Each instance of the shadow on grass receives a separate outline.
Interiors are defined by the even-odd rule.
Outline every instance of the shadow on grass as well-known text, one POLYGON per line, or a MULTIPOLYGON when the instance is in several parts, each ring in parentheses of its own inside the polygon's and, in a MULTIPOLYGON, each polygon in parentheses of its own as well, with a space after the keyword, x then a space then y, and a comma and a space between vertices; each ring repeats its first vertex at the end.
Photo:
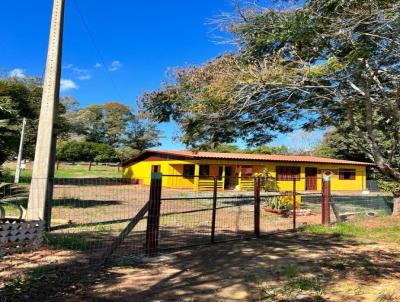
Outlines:
POLYGON ((91 200, 74 198, 70 199, 65 198, 61 198, 59 199, 54 199, 52 205, 54 207, 58 207, 79 208, 90 208, 95 207, 110 206, 123 204, 123 202, 122 201, 112 200, 91 200))

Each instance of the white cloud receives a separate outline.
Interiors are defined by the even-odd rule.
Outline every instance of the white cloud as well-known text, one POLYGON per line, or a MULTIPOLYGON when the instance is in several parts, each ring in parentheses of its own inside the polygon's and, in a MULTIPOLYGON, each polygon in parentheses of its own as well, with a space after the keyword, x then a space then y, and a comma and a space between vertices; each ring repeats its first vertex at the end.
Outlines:
POLYGON ((75 82, 69 79, 61 79, 60 88, 61 91, 63 92, 74 89, 78 89, 79 87, 75 82))
POLYGON ((66 68, 64 69, 71 70, 76 77, 80 80, 82 81, 84 80, 88 80, 92 78, 92 76, 89 70, 87 69, 83 69, 79 68, 72 64, 69 64, 63 67, 66 68))
POLYGON ((84 80, 88 80, 92 78, 92 75, 88 74, 85 75, 83 74, 77 77, 78 79, 83 81, 84 80))
POLYGON ((26 78, 25 70, 18 68, 16 68, 14 69, 9 72, 9 76, 11 77, 18 78, 26 78))
POLYGON ((97 63, 92 67, 97 68, 101 68, 103 65, 101 63, 97 63))
POLYGON ((109 69, 109 71, 115 71, 119 70, 123 66, 121 62, 117 60, 115 61, 113 61, 110 66, 109 69))

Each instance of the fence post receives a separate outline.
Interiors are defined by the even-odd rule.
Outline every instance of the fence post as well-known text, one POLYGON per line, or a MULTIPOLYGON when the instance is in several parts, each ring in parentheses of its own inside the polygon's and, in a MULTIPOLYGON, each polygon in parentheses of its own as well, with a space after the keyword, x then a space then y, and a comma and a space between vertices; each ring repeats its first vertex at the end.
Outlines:
POLYGON ((256 237, 259 237, 260 235, 260 179, 259 177, 255 177, 254 180, 254 201, 255 199, 254 208, 254 232, 256 237))
POLYGON ((322 203, 321 207, 322 209, 322 224, 330 224, 330 194, 331 196, 330 187, 330 177, 328 176, 323 176, 322 181, 322 203))
POLYGON ((293 190, 292 194, 293 198, 293 231, 296 231, 296 194, 297 196, 296 187, 296 177, 293 177, 293 190))
POLYGON ((218 179, 219 178, 215 177, 213 179, 213 197, 212 212, 212 216, 211 235, 211 242, 214 243, 215 241, 215 237, 216 219, 216 215, 217 197, 217 188, 218 182, 217 184, 218 179))
POLYGON ((152 173, 151 176, 150 194, 149 201, 149 206, 147 223, 146 236, 146 243, 145 247, 146 251, 146 255, 149 257, 154 257, 158 255, 159 235, 160 212, 161 208, 161 201, 162 179, 162 173, 152 173))

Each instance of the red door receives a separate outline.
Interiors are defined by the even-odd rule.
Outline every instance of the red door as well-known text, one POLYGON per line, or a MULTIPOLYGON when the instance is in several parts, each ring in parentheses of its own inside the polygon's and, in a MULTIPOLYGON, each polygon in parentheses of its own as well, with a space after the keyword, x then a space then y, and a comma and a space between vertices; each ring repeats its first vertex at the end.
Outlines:
POLYGON ((310 190, 314 191, 317 190, 317 178, 318 168, 308 167, 306 168, 305 168, 306 186, 305 190, 310 190))

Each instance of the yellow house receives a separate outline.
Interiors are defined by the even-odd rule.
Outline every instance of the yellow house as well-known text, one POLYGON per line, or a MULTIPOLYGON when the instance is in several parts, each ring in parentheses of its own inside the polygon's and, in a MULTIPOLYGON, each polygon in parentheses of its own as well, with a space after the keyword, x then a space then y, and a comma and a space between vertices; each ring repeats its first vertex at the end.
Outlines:
POLYGON ((181 151, 166 151, 148 150, 123 163, 123 176, 137 180, 141 184, 150 185, 151 172, 159 172, 163 174, 163 187, 181 189, 204 190, 212 190, 215 177, 219 189, 230 190, 248 190, 253 188, 253 175, 260 173, 267 169, 276 180, 279 189, 283 191, 292 189, 294 180, 296 178, 296 190, 301 191, 321 191, 321 181, 322 175, 331 175, 331 190, 336 191, 361 191, 366 190, 366 167, 372 164, 366 163, 310 156, 276 155, 229 153, 181 151))

